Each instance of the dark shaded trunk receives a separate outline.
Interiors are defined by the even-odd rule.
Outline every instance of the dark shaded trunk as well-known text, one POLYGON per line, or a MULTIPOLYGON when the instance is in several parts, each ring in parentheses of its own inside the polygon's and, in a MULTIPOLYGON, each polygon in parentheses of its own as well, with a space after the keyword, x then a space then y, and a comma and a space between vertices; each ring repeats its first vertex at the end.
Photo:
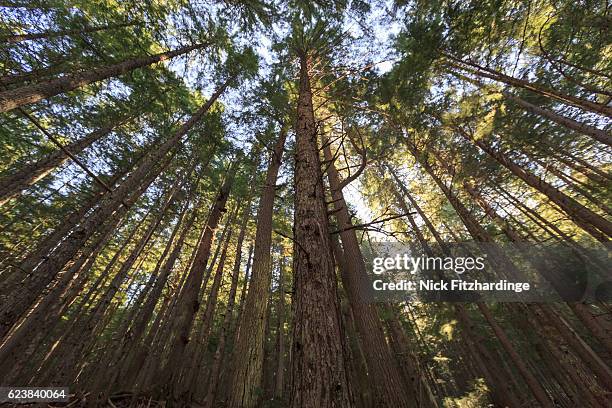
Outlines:
POLYGON ((277 357, 275 373, 274 398, 283 402, 284 397, 285 359, 285 288, 284 279, 285 257, 283 246, 281 242, 279 253, 279 266, 278 289, 278 300, 276 309, 277 321, 276 333, 277 357))
POLYGON ((225 354, 225 349, 229 334, 230 325, 233 319, 233 315, 241 263, 243 242, 246 234, 247 224, 251 215, 250 203, 249 201, 243 210, 243 218, 236 246, 236 253, 234 261, 231 284, 228 297, 225 313, 219 335, 219 341, 213 357, 213 361, 209 376, 210 380, 207 393, 204 404, 205 408, 210 408, 214 406, 221 377, 221 370, 225 354))
MULTIPOLYGON (((224 241, 220 241, 221 250, 218 263, 210 266, 215 268, 213 281, 200 317, 199 325, 195 329, 187 349, 185 362, 183 367, 184 375, 180 381, 182 389, 182 399, 185 401, 193 401, 197 396, 196 391, 200 391, 197 386, 200 380, 204 378, 205 368, 205 359, 207 354, 207 346, 209 341, 220 288, 226 263, 228 247, 233 237, 234 229, 234 223, 239 209, 237 205, 226 223, 226 236, 224 241)), ((206 288, 210 274, 213 272, 212 268, 207 274, 202 285, 202 291, 204 292, 206 288)), ((203 292, 201 299, 205 296, 203 292)))
POLYGON ((237 169, 237 160, 232 165, 228 171, 211 209, 198 243, 197 250, 174 313, 175 319, 174 325, 175 331, 174 339, 170 345, 170 354, 162 376, 159 380, 160 386, 174 394, 178 392, 177 388, 186 347, 190 340, 190 335, 195 317, 200 308, 199 296, 206 267, 208 261, 215 232, 222 216, 227 210, 225 206, 228 199, 237 169))
POLYGON ((282 129, 277 140, 268 166, 265 183, 261 193, 257 216, 257 224, 252 271, 249 287, 241 314, 231 366, 233 371, 228 405, 233 408, 252 408, 258 406, 260 396, 259 391, 262 387, 262 377, 264 350, 264 335, 267 318, 267 304, 269 289, 271 281, 271 265, 270 258, 273 210, 276 190, 276 182, 281 162, 286 136, 286 129, 282 129))

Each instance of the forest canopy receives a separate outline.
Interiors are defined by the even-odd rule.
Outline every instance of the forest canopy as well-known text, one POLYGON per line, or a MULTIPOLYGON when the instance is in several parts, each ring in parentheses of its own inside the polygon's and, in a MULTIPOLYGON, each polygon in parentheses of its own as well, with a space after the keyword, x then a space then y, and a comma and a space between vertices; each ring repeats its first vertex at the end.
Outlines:
MULTIPOLYGON (((287 0, 0 0, 0 393, 35 387, 68 388, 64 398, 40 399, 44 406, 351 407, 609 407, 612 394, 612 267, 609 256, 612 222, 612 20, 609 2, 601 0, 317 0, 306 2, 287 0), (594 298, 564 297, 557 301, 437 301, 405 297, 376 303, 370 296, 372 264, 382 243, 400 244, 420 259, 467 259, 474 243, 485 251, 486 265, 505 279, 521 280, 525 264, 560 295, 586 275, 599 279, 594 298)), ((0 394, 0 404, 26 401, 0 394)))

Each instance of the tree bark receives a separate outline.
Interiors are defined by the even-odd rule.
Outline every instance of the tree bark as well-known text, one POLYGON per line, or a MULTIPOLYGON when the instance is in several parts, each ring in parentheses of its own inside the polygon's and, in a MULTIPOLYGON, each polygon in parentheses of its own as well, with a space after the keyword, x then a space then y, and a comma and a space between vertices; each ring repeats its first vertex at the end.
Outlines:
POLYGON ((293 305, 292 386, 291 408, 314 407, 347 407, 352 405, 352 394, 347 378, 343 346, 343 334, 326 205, 317 142, 317 131, 314 114, 310 81, 310 56, 305 53, 300 54, 300 74, 296 129, 294 231, 294 258, 293 269, 295 294, 293 305))
POLYGON ((416 395, 410 395, 406 392, 396 392, 407 388, 402 379, 401 374, 394 360, 386 340, 383 326, 374 304, 368 303, 366 296, 369 281, 364 260, 348 209, 340 186, 342 182, 339 174, 334 164, 330 146, 326 143, 324 150, 325 160, 329 162, 327 171, 334 210, 334 216, 337 220, 343 247, 345 273, 341 273, 343 285, 347 293, 352 310, 359 337, 368 367, 368 373, 374 392, 374 404, 378 406, 409 407, 415 404, 416 395))
POLYGON ((12 110, 21 106, 34 103, 84 86, 91 83, 121 75, 138 68, 146 66, 172 58, 209 45, 208 43, 202 43, 184 47, 171 51, 161 53, 151 56, 140 57, 129 59, 119 63, 100 68, 92 69, 88 71, 76 73, 38 83, 0 92, 0 113, 12 110))
MULTIPOLYGON (((0 207, 8 201, 22 193, 22 191, 26 189, 45 177, 55 169, 65 163, 69 158, 63 150, 56 150, 35 163, 25 166, 16 172, 0 180, 0 207)), ((90 133, 81 139, 65 146, 68 151, 74 155, 77 155, 97 141, 109 134, 114 129, 124 123, 127 119, 123 118, 115 122, 100 128, 90 133)))
POLYGON ((282 402, 284 398, 285 356, 285 289, 284 278, 285 256, 283 247, 281 242, 279 253, 279 268, 278 287, 277 318, 277 350, 276 373, 274 389, 274 398, 282 402))
POLYGON ((262 386, 262 374, 263 364, 265 323, 267 319, 267 302, 269 289, 271 281, 271 268, 270 255, 272 232, 272 220, 277 178, 286 138, 286 129, 282 129, 277 140, 268 166, 265 183, 262 190, 257 215, 257 224, 252 271, 249 287, 241 314, 231 366, 233 371, 228 405, 233 408, 252 408, 259 405, 259 391, 262 386))
POLYGON ((221 377, 221 369, 225 354, 225 349, 229 333, 230 326, 233 315, 242 255, 242 249, 248 223, 250 216, 250 203, 249 201, 243 210, 243 217, 239 235, 237 240, 236 251, 233 268, 232 277, 225 313, 219 335, 219 341, 213 359, 212 367, 209 376, 210 380, 206 397, 204 403, 204 408, 211 408, 214 406, 221 377))
MULTIPOLYGON (((214 314, 216 309, 219 291, 221 286, 227 255, 228 248, 233 236, 235 219, 238 213, 239 206, 237 204, 226 224, 227 229, 225 240, 218 245, 222 247, 218 264, 211 264, 215 269, 213 281, 206 300, 205 306, 201 314, 199 327, 195 329, 186 352, 186 363, 182 368, 185 373, 180 381, 182 389, 181 392, 183 401, 191 401, 196 397, 197 385, 205 370, 204 360, 212 326, 214 314)), ((212 268, 205 278, 202 287, 202 292, 205 291, 209 274, 212 273, 212 268)))
POLYGON ((225 89, 228 84, 227 80, 195 114, 186 122, 168 139, 158 147, 147 154, 142 160, 137 168, 127 177, 125 181, 111 192, 105 194, 96 210, 92 213, 59 244, 50 257, 45 259, 41 264, 36 267, 36 275, 32 275, 18 289, 13 303, 0 302, 0 336, 4 335, 8 329, 42 291, 60 270, 72 259, 79 249, 104 222, 109 217, 123 204, 126 197, 140 186, 148 186, 157 176, 173 155, 168 156, 169 151, 176 146, 190 129, 203 117, 213 103, 225 89), (162 166, 158 165, 161 160, 162 166))
POLYGON ((138 25, 138 23, 132 22, 125 22, 127 23, 111 24, 101 26, 80 28, 79 29, 52 31, 24 34, 16 34, 7 36, 0 38, 0 42, 5 42, 11 44, 27 41, 41 39, 64 36, 77 35, 111 29, 116 29, 131 26, 138 25))
POLYGON ((174 397, 179 397, 177 388, 185 350, 190 340, 190 334, 195 317, 200 307, 199 297, 204 273, 210 254, 213 238, 223 213, 227 211, 225 206, 228 199, 237 169, 235 161, 228 171, 211 209, 206 223, 200 237, 195 257, 188 274, 175 312, 175 337, 170 346, 170 352, 167 365, 163 371, 164 375, 160 379, 160 385, 174 397))

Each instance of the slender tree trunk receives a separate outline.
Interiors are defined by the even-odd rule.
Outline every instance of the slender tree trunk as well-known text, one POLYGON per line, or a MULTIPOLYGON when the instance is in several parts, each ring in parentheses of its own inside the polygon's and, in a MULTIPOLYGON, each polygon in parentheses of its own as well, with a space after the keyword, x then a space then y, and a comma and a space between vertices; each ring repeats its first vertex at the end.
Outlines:
MULTIPOLYGON (((205 370, 205 359, 206 351, 212 327, 214 314, 217 306, 218 295, 221 285, 227 257, 227 253, 229 245, 233 237, 235 219, 238 212, 238 205, 229 218, 227 222, 227 235, 224 242, 219 242, 222 247, 218 264, 215 265, 215 270, 213 281, 202 313, 199 327, 195 330, 186 353, 187 356, 191 353, 188 364, 182 368, 186 373, 180 381, 182 388, 183 401, 192 401, 196 395, 196 390, 198 382, 205 370)), ((208 276, 203 283, 202 287, 204 291, 207 285, 208 276)))
POLYGON ((259 405, 259 391, 262 386, 262 375, 263 365, 265 324, 267 320, 267 301, 271 278, 271 268, 270 255, 272 232, 272 223, 274 202, 276 191, 276 182, 281 162, 286 136, 286 129, 282 129, 277 140, 268 166, 265 183, 261 193, 257 216, 257 224, 252 271, 249 287, 241 314, 231 366, 233 371, 228 405, 233 408, 252 408, 259 405))
POLYGON ((563 103, 581 108, 588 111, 612 117, 612 108, 602 104, 590 101, 556 91, 531 82, 506 75, 500 72, 477 64, 477 63, 465 61, 446 53, 441 53, 450 60, 451 66, 470 72, 478 76, 501 82, 514 87, 525 89, 563 103))
POLYGON ((196 254, 179 299, 175 313, 175 337, 170 346, 170 353, 160 384, 173 395, 178 392, 177 387, 179 379, 185 350, 190 340, 190 334, 195 317, 200 307, 199 297, 204 273, 210 254, 213 238, 223 213, 227 211, 225 207, 234 179, 237 168, 236 161, 232 164, 218 193, 210 212, 199 241, 196 254))
POLYGON ((573 130, 581 134, 589 136, 598 141, 609 146, 612 146, 612 136, 609 132, 581 123, 569 118, 560 115, 548 109, 542 108, 530 103, 523 99, 504 92, 505 97, 531 112, 539 115, 567 128, 568 129, 573 130))
POLYGON ((214 406, 221 377, 221 369, 225 354, 225 349, 229 333, 229 330, 233 315, 234 307, 242 256, 242 249, 244 240, 251 211, 250 202, 243 208, 243 217, 239 235, 237 241, 232 277, 225 313, 219 336, 219 341, 213 359, 212 367, 210 373, 210 380, 207 393, 203 407, 210 408, 214 406))
POLYGON ((585 207, 581 204, 561 192, 550 184, 519 166, 501 152, 494 149, 482 140, 475 140, 460 128, 457 128, 462 136, 477 146, 526 183, 546 196, 553 202, 559 206, 575 223, 598 240, 606 243, 612 235, 612 224, 603 217, 585 207))
POLYGON ((132 22, 127 22, 125 23, 113 24, 69 30, 52 31, 24 34, 16 34, 0 38, 0 42, 5 42, 11 44, 17 43, 25 41, 58 37, 63 36, 81 35, 82 34, 106 30, 113 29, 117 29, 130 26, 138 25, 138 23, 132 22))
POLYGON ((277 318, 277 350, 276 373, 274 391, 274 398, 282 402, 284 398, 285 344, 285 291, 284 278, 285 256, 283 247, 281 242, 279 253, 279 266, 278 289, 277 318))
POLYGON ((254 248, 252 244, 249 247, 248 252, 247 263, 239 299, 238 306, 237 314, 236 318, 233 323, 233 334, 234 338, 233 343, 236 344, 236 339, 238 334, 239 326, 244 307, 247 291, 248 293, 248 285, 250 277, 251 263, 254 248))
MULTIPOLYGON (((46 156, 35 163, 25 166, 13 174, 0 180, 0 207, 8 201, 22 193, 22 191, 26 189, 45 177, 55 169, 65 163, 69 158, 63 150, 57 150, 46 156)), ((93 131, 83 138, 65 146, 66 149, 74 155, 77 155, 94 143, 107 135, 126 121, 125 117, 113 123, 93 131)))
POLYGON ((406 388, 386 340, 383 326, 374 304, 368 303, 366 298, 367 288, 369 284, 365 264, 346 203, 341 188, 341 181, 340 176, 334 165, 330 146, 326 144, 324 149, 325 160, 329 162, 327 171, 334 210, 334 215, 337 221, 343 246, 345 273, 341 274, 343 285, 347 293, 368 367, 368 372, 374 393, 374 404, 382 406, 407 407, 412 406, 415 402, 416 395, 410 395, 406 392, 397 392, 397 390, 406 388))
POLYGON ((224 90, 229 82, 225 82, 211 97, 209 101, 205 104, 166 141, 145 156, 138 167, 127 177, 125 181, 111 192, 105 195, 97 209, 92 213, 60 243, 51 256, 43 261, 36 269, 36 274, 29 277, 17 291, 14 301, 8 303, 0 302, 0 336, 4 335, 8 329, 16 320, 31 304, 60 270, 69 262, 88 239, 124 202, 127 196, 140 186, 146 188, 156 177, 171 157, 167 155, 172 148, 179 144, 184 135, 202 118, 212 104, 224 90), (162 166, 158 165, 161 160, 162 166))
POLYGON ((293 307, 292 399, 291 408, 314 407, 347 407, 352 405, 352 396, 347 377, 343 352, 343 335, 328 221, 317 142, 317 131, 313 108, 310 81, 310 57, 304 53, 300 55, 300 79, 296 131, 294 235, 294 260, 293 269, 295 293, 293 307))
POLYGON ((38 83, 0 92, 0 113, 12 110, 21 106, 34 103, 72 90, 80 88, 88 84, 127 73, 137 68, 143 67, 172 58, 209 45, 208 43, 201 43, 180 48, 172 51, 156 54, 152 56, 138 57, 115 64, 100 68, 95 68, 88 71, 76 73, 38 83))

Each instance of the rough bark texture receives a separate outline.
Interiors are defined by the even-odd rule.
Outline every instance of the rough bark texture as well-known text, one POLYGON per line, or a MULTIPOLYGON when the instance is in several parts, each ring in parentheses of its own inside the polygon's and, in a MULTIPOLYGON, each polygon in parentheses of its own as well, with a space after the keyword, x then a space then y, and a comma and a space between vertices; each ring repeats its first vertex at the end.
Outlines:
POLYGON ((258 405, 259 391, 262 386, 262 371, 263 365, 265 324, 267 320, 267 302, 271 278, 271 268, 270 255, 272 232, 272 219, 277 177, 281 162, 286 135, 286 131, 281 131, 268 166, 265 184, 262 190, 257 215, 257 224, 252 271, 249 287, 240 319, 232 363, 233 372, 229 400, 229 406, 233 408, 250 408, 258 405))
POLYGON ((225 207, 234 179, 237 167, 234 163, 229 170, 215 200, 200 238, 194 260, 185 282, 175 313, 175 336, 172 345, 162 384, 173 392, 178 391, 178 383, 185 350, 190 340, 190 334, 195 317, 200 307, 199 297, 204 273, 210 253, 215 231, 223 214, 227 211, 225 207))
POLYGON ((347 294, 354 318, 362 348, 367 363, 369 380, 374 391, 374 403, 379 406, 409 407, 416 402, 415 395, 409 395, 405 392, 397 392, 397 390, 406 388, 386 340, 382 322, 378 315, 374 304, 368 302, 366 293, 369 282, 363 257, 359 244, 343 194, 340 188, 342 182, 334 163, 330 147, 327 143, 324 149, 325 160, 329 162, 327 171, 334 209, 334 216, 337 220, 343 249, 345 273, 341 273, 343 286, 347 294))
POLYGON ((291 404, 292 408, 321 407, 346 407, 352 405, 352 397, 347 378, 342 340, 344 336, 342 326, 328 220, 321 171, 321 166, 317 144, 317 132, 313 108, 309 72, 310 58, 303 53, 300 57, 300 80, 296 129, 294 232, 294 262, 293 266, 294 282, 292 366, 292 393, 291 404))

